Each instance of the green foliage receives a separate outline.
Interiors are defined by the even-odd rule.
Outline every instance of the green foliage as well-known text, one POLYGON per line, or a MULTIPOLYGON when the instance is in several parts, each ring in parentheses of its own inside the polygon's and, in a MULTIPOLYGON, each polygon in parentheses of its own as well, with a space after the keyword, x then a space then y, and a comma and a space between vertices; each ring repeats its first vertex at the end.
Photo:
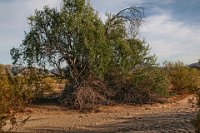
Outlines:
POLYGON ((156 93, 162 96, 166 96, 168 92, 168 82, 167 77, 162 69, 154 67, 148 67, 146 68, 141 68, 133 72, 132 81, 136 89, 137 88, 145 88, 150 90, 151 92, 156 93))
MULTIPOLYGON (((13 77, 13 76, 5 66, 1 65, 0 66, 0 105, 0 131, 6 124, 6 120, 10 119, 14 120, 16 119, 14 115, 17 112, 23 109, 26 104, 27 99, 29 92, 26 85, 24 83, 24 79, 23 79, 19 77, 13 77)), ((15 124, 17 123, 13 123, 11 124, 15 124)))
MULTIPOLYGON (((0 65, 0 132, 4 125, 6 125, 6 121, 9 120, 13 120, 16 122, 15 114, 18 112, 23 111, 23 110, 34 98, 39 96, 43 96, 45 92, 48 92, 54 88, 53 84, 51 84, 56 82, 57 81, 50 77, 44 77, 44 75, 39 74, 37 70, 32 68, 28 69, 29 68, 26 69, 22 72, 16 75, 11 72, 6 66, 0 65)), ((18 124, 16 123, 11 123, 14 124, 18 124)))
MULTIPOLYGON (((30 66, 36 64, 40 66, 46 66, 48 62, 49 65, 60 68, 62 65, 66 65, 70 72, 70 77, 74 80, 79 80, 91 73, 102 78, 103 76, 108 70, 111 65, 116 68, 117 67, 126 72, 139 63, 154 63, 154 56, 149 56, 149 47, 144 45, 144 41, 141 41, 132 36, 129 36, 126 29, 126 24, 127 20, 131 21, 131 17, 140 13, 140 12, 136 7, 134 11, 139 11, 134 13, 131 7, 129 12, 125 9, 124 12, 129 13, 129 16, 122 17, 122 12, 117 16, 109 17, 105 24, 101 20, 90 5, 89 1, 81 0, 63 0, 61 9, 58 12, 58 10, 47 7, 40 11, 36 10, 33 16, 29 17, 30 31, 27 33, 23 42, 19 48, 14 48, 10 51, 15 64, 26 63, 30 66), (124 19, 129 17, 130 19, 124 19)), ((137 20, 139 27, 139 23, 142 18, 138 18, 135 16, 135 21, 137 20)))
POLYGON ((190 92, 194 92, 198 89, 199 79, 199 74, 198 70, 194 69, 195 68, 190 68, 184 65, 183 63, 179 62, 165 62, 164 64, 164 68, 168 76, 169 82, 170 80, 171 87, 171 91, 174 93, 182 93, 186 92, 186 93, 190 92))
POLYGON ((22 78, 28 80, 26 81, 28 82, 24 83, 28 85, 30 94, 32 95, 30 99, 34 99, 38 97, 42 97, 47 93, 48 93, 52 92, 54 87, 54 83, 56 83, 56 82, 53 78, 49 77, 48 76, 48 75, 38 73, 38 70, 36 69, 31 68, 26 70, 29 70, 23 74, 25 76, 22 78))
POLYGON ((12 49, 11 52, 15 64, 20 57, 24 61, 30 66, 36 63, 41 66, 47 65, 48 62, 50 66, 55 66, 59 68, 63 62, 71 71, 70 75, 72 79, 79 80, 80 76, 88 75, 88 71, 92 71, 88 68, 91 68, 95 73, 100 75, 105 72, 105 69, 108 65, 110 57, 109 56, 110 50, 106 44, 106 39, 104 26, 102 22, 96 13, 94 13, 92 8, 89 4, 83 4, 86 0, 74 0, 70 1, 64 0, 63 5, 60 11, 46 7, 41 11, 36 11, 34 15, 29 18, 30 29, 29 33, 27 33, 23 42, 19 49, 12 49))
MULTIPOLYGON (((34 15, 29 18, 30 31, 26 33, 25 38, 19 48, 15 48, 11 49, 11 55, 15 65, 24 64, 31 66, 37 65, 42 67, 49 66, 57 67, 60 71, 62 65, 68 70, 61 75, 69 79, 71 85, 67 86, 64 91, 66 96, 62 99, 70 99, 63 102, 71 106, 76 105, 76 93, 84 91, 77 90, 80 88, 93 88, 92 92, 96 92, 96 87, 86 85, 93 85, 94 80, 87 80, 92 78, 95 79, 99 79, 103 84, 104 75, 113 69, 119 70, 121 74, 126 74, 138 64, 145 64, 150 65, 155 63, 155 57, 149 55, 149 47, 145 42, 138 39, 135 35, 129 33, 137 33, 136 27, 140 26, 142 21, 143 13, 140 8, 132 7, 122 10, 118 14, 109 16, 105 23, 100 19, 98 15, 91 6, 89 0, 63 0, 60 11, 46 6, 43 10, 40 11, 36 10, 34 15), (128 28, 127 23, 131 26, 128 28)), ((104 88, 102 83, 98 88, 104 88)), ((89 95, 94 93, 88 93, 89 95)))
POLYGON ((120 75, 119 73, 115 72, 108 76, 108 81, 109 85, 113 90, 115 93, 115 97, 113 98, 119 102, 132 103, 145 103, 155 101, 164 96, 167 96, 168 92, 168 82, 167 77, 164 72, 160 69, 155 67, 151 67, 145 66, 147 67, 142 66, 144 67, 134 69, 127 75, 120 75))

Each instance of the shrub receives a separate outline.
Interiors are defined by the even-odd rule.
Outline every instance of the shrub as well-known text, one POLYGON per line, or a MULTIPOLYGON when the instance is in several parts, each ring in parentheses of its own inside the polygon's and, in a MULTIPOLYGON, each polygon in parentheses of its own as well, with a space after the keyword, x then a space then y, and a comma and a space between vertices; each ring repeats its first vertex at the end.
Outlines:
POLYGON ((198 70, 194 69, 195 68, 190 68, 184 65, 183 63, 179 62, 165 62, 164 65, 165 70, 168 76, 168 78, 172 87, 171 86, 171 91, 174 93, 182 93, 187 92, 185 93, 191 92, 195 92, 198 88, 199 74, 198 70))
POLYGON ((23 78, 15 77, 13 76, 5 66, 1 65, 0 66, 0 131, 2 131, 3 126, 7 125, 6 124, 6 121, 9 120, 11 121, 13 126, 18 123, 16 123, 15 113, 22 110, 24 107, 26 103, 26 100, 28 96, 29 92, 27 89, 27 86, 25 86, 23 78))
POLYGON ((15 75, 9 69, 2 65, 0 65, 0 132, 4 126, 6 125, 6 121, 9 120, 13 123, 13 128, 16 123, 17 125, 16 121, 15 114, 20 111, 24 111, 23 110, 34 97, 41 95, 48 91, 52 89, 53 86, 50 84, 55 81, 52 78, 48 77, 44 77, 44 76, 39 74, 39 75, 34 71, 31 69, 26 69, 26 71, 15 75))
MULTIPOLYGON (((99 109, 97 108, 101 105, 104 105, 109 103, 109 99, 111 96, 112 95, 109 89, 106 85, 102 80, 98 78, 95 78, 92 76, 86 79, 84 83, 84 84, 78 87, 77 88, 74 94, 75 94, 75 98, 72 94, 71 96, 71 89, 65 89, 62 94, 61 97, 61 103, 68 107, 76 108, 77 109, 81 111, 89 111, 99 109), (75 102, 75 106, 74 104, 75 102)), ((68 84, 68 88, 70 88, 74 85, 68 84)))
POLYGON ((114 99, 119 102, 130 103, 145 103, 154 101, 158 100, 159 97, 166 96, 168 92, 168 82, 167 78, 165 74, 162 70, 158 68, 148 67, 142 67, 144 68, 139 68, 135 69, 130 73, 127 75, 121 75, 118 73, 113 73, 113 75, 110 75, 108 82, 112 82, 108 84, 110 85, 110 87, 114 90, 115 94, 115 95, 114 99))
MULTIPOLYGON (((46 95, 52 93, 55 88, 56 88, 60 81, 56 81, 58 80, 53 76, 49 76, 48 74, 41 70, 37 68, 24 68, 26 69, 19 74, 14 76, 20 78, 23 83, 22 82, 23 86, 22 88, 24 88, 24 86, 27 86, 27 88, 25 88, 29 90, 31 96, 28 98, 32 99, 44 97, 46 95)), ((17 82, 19 82, 18 80, 17 82)))
POLYGON ((46 76, 42 77, 39 77, 35 80, 34 80, 32 84, 33 84, 34 88, 34 96, 32 97, 37 98, 44 97, 46 95, 52 93, 54 88, 56 88, 56 80, 55 80, 51 77, 46 76))
POLYGON ((10 100, 9 96, 10 86, 8 80, 7 74, 2 65, 0 65, 0 132, 2 128, 6 123, 6 119, 8 118, 7 114, 10 107, 9 101, 8 103, 7 101, 8 97, 10 100))

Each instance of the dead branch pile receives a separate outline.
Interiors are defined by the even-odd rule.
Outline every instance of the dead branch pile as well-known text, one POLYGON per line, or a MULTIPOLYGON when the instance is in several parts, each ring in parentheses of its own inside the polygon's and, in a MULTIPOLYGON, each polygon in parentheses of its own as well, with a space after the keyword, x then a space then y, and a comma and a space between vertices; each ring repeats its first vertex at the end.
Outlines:
POLYGON ((96 78, 94 78, 91 76, 85 80, 82 81, 80 85, 77 86, 75 83, 70 85, 65 88, 61 96, 61 103, 68 107, 70 107, 78 109, 81 111, 87 110, 89 111, 95 109, 96 109, 101 105, 106 105, 110 103, 110 96, 111 98, 113 94, 112 93, 108 88, 106 84, 100 79, 96 78))

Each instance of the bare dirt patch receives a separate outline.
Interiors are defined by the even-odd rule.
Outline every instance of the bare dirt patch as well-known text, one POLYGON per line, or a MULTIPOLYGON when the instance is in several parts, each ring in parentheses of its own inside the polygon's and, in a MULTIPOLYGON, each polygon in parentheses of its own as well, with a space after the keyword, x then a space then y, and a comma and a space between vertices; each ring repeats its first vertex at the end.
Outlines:
POLYGON ((174 132, 193 133, 194 129, 190 121, 195 118, 197 112, 197 108, 195 104, 196 100, 194 95, 185 95, 187 96, 178 97, 176 102, 170 102, 174 99, 172 97, 169 103, 161 104, 156 104, 137 106, 122 105, 118 106, 105 106, 100 108, 98 112, 86 113, 82 113, 75 111, 71 110, 67 110, 58 106, 39 106, 33 106, 26 109, 26 113, 20 114, 18 116, 19 119, 23 119, 27 117, 27 116, 31 116, 24 126, 18 129, 17 131, 22 132, 20 131, 28 132, 45 133, 49 132, 53 133, 84 132, 122 132, 147 133, 174 132))

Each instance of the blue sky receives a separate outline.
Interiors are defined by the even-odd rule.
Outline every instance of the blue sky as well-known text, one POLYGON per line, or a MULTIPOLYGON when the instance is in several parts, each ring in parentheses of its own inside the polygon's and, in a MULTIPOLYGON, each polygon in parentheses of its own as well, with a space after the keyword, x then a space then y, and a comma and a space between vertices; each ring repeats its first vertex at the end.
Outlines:
MULTIPOLYGON (((156 54, 159 64, 166 60, 171 61, 175 61, 179 60, 187 64, 191 63, 196 62, 200 59, 200 25, 200 0, 91 0, 94 9, 98 11, 101 18, 105 20, 105 12, 113 13, 117 13, 121 9, 131 6, 139 6, 144 8, 146 19, 140 30, 141 31, 140 36, 145 38, 147 42, 151 48, 151 54, 156 54)), ((55 7, 59 8, 61 0, 0 0, 0 63, 5 64, 11 64, 11 60, 9 52, 12 47, 16 47, 20 44, 24 37, 24 31, 27 31, 29 28, 27 22, 27 17, 33 14, 35 9, 42 9, 43 5, 48 5, 51 7, 55 7)))

